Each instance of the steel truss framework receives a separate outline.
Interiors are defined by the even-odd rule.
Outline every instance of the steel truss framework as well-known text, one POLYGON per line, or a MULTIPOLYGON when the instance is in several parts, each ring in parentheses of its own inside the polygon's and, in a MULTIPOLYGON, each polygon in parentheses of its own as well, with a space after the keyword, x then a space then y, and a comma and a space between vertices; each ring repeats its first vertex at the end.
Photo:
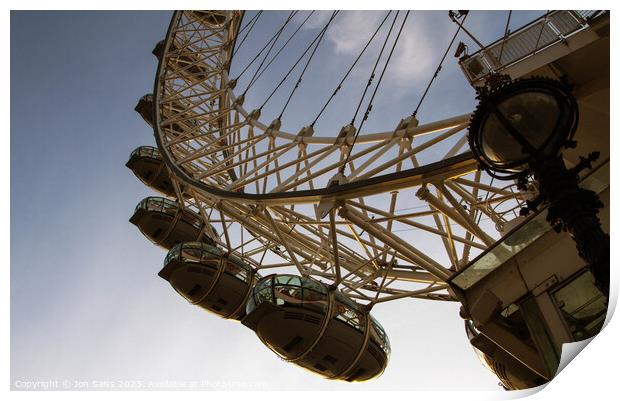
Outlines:
POLYGON ((228 73, 242 14, 237 12, 178 12, 174 13, 166 38, 154 88, 154 127, 157 144, 171 173, 180 203, 198 213, 217 228, 218 235, 206 223, 205 230, 219 245, 240 257, 263 274, 286 270, 313 277, 331 284, 359 302, 368 305, 409 297, 438 300, 455 300, 444 281, 501 237, 498 230, 511 219, 526 194, 518 193, 514 186, 498 187, 478 167, 468 150, 466 136, 469 114, 418 126, 411 118, 395 123, 392 131, 359 135, 347 161, 346 155, 353 142, 354 128, 350 126, 329 135, 313 135, 312 127, 304 127, 298 134, 281 131, 277 120, 269 124, 261 122, 260 110, 246 111, 243 96, 235 96, 235 81, 229 79, 228 73), (345 161, 348 174, 338 174, 345 161))

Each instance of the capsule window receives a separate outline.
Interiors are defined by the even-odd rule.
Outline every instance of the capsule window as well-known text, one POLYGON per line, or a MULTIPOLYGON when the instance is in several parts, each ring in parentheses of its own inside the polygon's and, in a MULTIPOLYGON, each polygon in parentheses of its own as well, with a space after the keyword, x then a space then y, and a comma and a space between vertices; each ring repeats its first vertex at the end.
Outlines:
POLYGON ((184 261, 187 261, 200 262, 201 260, 202 253, 200 249, 184 247, 182 249, 182 257, 184 261))
POLYGON ((250 274, 250 271, 242 265, 232 261, 228 261, 226 268, 226 272, 245 283, 248 283, 250 274))
POLYGON ((256 303, 254 299, 254 297, 250 297, 247 302, 246 309, 247 314, 248 314, 256 308, 256 303))
POLYGON ((326 288, 321 284, 315 280, 304 277, 301 279, 304 289, 308 289, 322 294, 327 294, 326 288))
POLYGON ((359 311, 360 309, 359 305, 354 301, 350 298, 339 292, 335 292, 335 297, 338 301, 352 309, 357 310, 359 311))
POLYGON ((163 206, 160 198, 149 198, 146 206, 148 210, 155 211, 161 211, 163 206))
POLYGON ((371 317, 371 337, 375 342, 375 343, 379 345, 385 353, 389 356, 390 352, 390 346, 389 341, 384 329, 382 327, 375 319, 371 317))
POLYGON ((301 287, 297 286, 287 285, 277 285, 277 283, 274 287, 274 293, 276 297, 276 305, 293 304, 302 304, 302 292, 301 287))
POLYGON ((177 205, 168 202, 164 202, 161 209, 165 214, 174 215, 177 213, 178 209, 177 205))
POLYGON ((326 312, 328 304, 328 300, 326 294, 304 287, 303 290, 303 305, 309 309, 314 310, 320 312, 326 312))
POLYGON ((336 318, 350 326, 354 327, 358 330, 363 332, 364 329, 362 325, 363 321, 362 313, 355 309, 353 309, 337 300, 336 303, 336 318))
POLYGON ((256 285, 255 290, 257 292, 267 288, 271 291, 272 277, 268 277, 260 282, 256 285))
POLYGON ((180 246, 174 246, 169 252, 166 257, 164 263, 164 265, 166 265, 175 259, 178 259, 180 255, 180 246))
MULTIPOLYGON (((153 160, 160 162, 163 160, 160 155, 158 149, 151 146, 140 146, 133 151, 129 157, 129 160, 132 160, 134 157, 142 159, 151 159, 150 161, 151 165, 153 160)), ((149 170, 145 177, 148 181, 149 178, 155 171, 149 170)))
POLYGON ((257 292, 256 293, 256 300, 257 304, 259 304, 265 301, 271 302, 272 300, 272 292, 270 286, 269 288, 265 288, 257 292))
POLYGON ((134 213, 138 211, 140 209, 144 208, 146 204, 145 200, 142 200, 136 207, 134 211, 134 213))
POLYGON ((301 281, 299 277, 298 276, 286 275, 279 275, 275 277, 275 283, 278 284, 290 285, 297 286, 301 286, 301 281))
POLYGON ((373 322, 370 327, 371 332, 370 335, 371 339, 376 343, 380 345, 382 344, 382 341, 379 335, 373 322))

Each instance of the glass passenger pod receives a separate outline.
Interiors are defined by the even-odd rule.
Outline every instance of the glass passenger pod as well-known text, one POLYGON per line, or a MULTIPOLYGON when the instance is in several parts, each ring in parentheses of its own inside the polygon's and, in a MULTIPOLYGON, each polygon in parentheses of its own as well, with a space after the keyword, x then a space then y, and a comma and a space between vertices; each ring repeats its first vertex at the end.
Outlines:
POLYGON ((240 320, 245 316, 245 304, 258 277, 250 266, 234 255, 228 255, 218 247, 202 242, 184 242, 176 245, 169 251, 165 259, 163 268, 158 275, 168 281, 175 290, 189 302, 225 318, 240 320))
MULTIPOLYGON (((184 79, 196 84, 208 80, 210 68, 205 64, 202 58, 203 54, 199 52, 178 51, 178 47, 175 43, 171 43, 168 53, 167 64, 170 68, 172 68, 184 79)), ((158 42, 152 52, 160 63, 163 56, 165 45, 165 41, 163 40, 158 42)))
POLYGON ((254 288, 246 306, 246 316, 241 322, 256 332, 261 341, 282 358, 330 379, 353 381, 363 381, 376 377, 382 373, 387 365, 390 352, 390 344, 384 329, 363 307, 338 291, 329 290, 327 286, 313 279, 291 275, 271 275, 260 280, 254 288))
POLYGON ((149 126, 153 127, 153 94, 146 94, 140 98, 137 104, 134 109, 143 119, 149 126))
MULTIPOLYGON (((172 129, 176 133, 184 132, 188 130, 197 129, 197 124, 195 119, 191 117, 192 113, 190 108, 178 101, 167 102, 161 106, 160 114, 161 114, 162 127, 172 129), (173 120, 168 123, 167 120, 173 120)), ((146 94, 140 98, 134 110, 139 114, 149 126, 153 127, 154 113, 154 102, 152 94, 146 94)))
POLYGON ((204 233, 201 235, 204 223, 198 214, 186 209, 182 209, 177 202, 161 197, 147 197, 140 202, 135 209, 134 213, 129 221, 138 227, 141 232, 150 240, 154 243, 166 249, 170 249, 177 243, 199 240, 213 245, 216 243, 204 233))
POLYGON ((126 165, 136 176, 142 182, 149 187, 160 192, 165 195, 172 197, 177 197, 170 178, 170 174, 157 148, 149 146, 142 146, 137 148, 132 152, 126 165))

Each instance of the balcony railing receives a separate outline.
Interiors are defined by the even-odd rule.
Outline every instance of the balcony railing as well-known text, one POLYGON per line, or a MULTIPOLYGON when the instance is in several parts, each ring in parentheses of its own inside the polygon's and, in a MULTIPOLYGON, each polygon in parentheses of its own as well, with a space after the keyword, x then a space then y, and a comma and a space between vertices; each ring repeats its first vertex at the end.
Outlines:
POLYGON ((550 12, 482 49, 471 55, 461 58, 459 63, 470 83, 474 85, 481 82, 492 71, 499 72, 524 59, 530 57, 546 48, 559 42, 564 42, 567 38, 588 27, 588 22, 605 12, 598 10, 582 10, 576 11, 559 10, 550 12))

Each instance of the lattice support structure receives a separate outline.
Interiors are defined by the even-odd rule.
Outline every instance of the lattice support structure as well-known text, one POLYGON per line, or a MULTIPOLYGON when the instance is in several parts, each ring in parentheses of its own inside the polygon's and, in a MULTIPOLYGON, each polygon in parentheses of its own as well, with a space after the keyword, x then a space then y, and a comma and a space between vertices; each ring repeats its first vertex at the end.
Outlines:
POLYGON ((281 132, 279 121, 265 125, 258 110, 248 112, 244 107, 245 98, 234 93, 236 81, 230 79, 228 73, 242 14, 237 12, 195 12, 179 11, 174 14, 161 52, 154 93, 154 128, 157 145, 170 171, 184 206, 193 210, 217 228, 217 234, 211 233, 220 245, 259 270, 292 271, 337 285, 340 290, 361 303, 372 304, 410 297, 437 300, 454 300, 444 281, 499 238, 494 224, 503 219, 491 205, 496 201, 515 208, 521 203, 517 189, 493 186, 488 176, 479 172, 465 141, 469 114, 423 124, 393 124, 397 130, 359 135, 348 159, 344 156, 354 142, 350 131, 315 133, 302 129, 299 133, 281 132), (345 161, 347 174, 335 179, 345 161))

